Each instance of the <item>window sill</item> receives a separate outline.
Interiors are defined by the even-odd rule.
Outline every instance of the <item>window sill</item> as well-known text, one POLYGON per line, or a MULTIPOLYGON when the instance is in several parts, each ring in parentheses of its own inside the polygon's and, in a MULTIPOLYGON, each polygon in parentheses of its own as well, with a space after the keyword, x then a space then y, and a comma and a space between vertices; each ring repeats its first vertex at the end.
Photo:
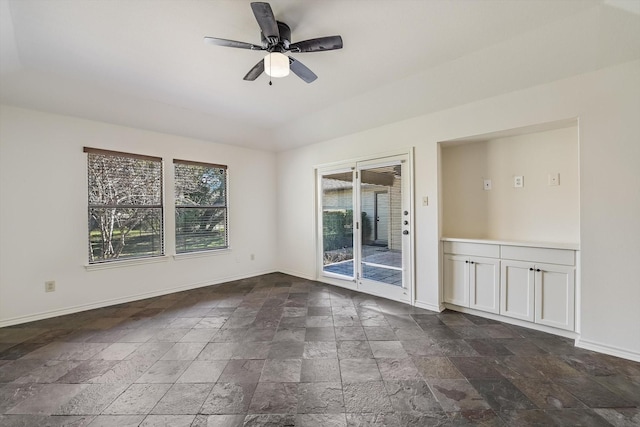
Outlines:
POLYGON ((114 261, 92 264, 85 265, 85 269, 88 271, 92 271, 110 269, 120 268, 132 266, 150 264, 155 263, 166 262, 169 260, 169 256, 164 255, 160 256, 145 258, 141 258, 125 260, 114 261))
POLYGON ((174 260, 179 261, 188 259, 199 258, 214 256, 229 254, 231 251, 231 247, 221 249, 216 249, 204 251, 191 252, 178 254, 173 255, 174 260))

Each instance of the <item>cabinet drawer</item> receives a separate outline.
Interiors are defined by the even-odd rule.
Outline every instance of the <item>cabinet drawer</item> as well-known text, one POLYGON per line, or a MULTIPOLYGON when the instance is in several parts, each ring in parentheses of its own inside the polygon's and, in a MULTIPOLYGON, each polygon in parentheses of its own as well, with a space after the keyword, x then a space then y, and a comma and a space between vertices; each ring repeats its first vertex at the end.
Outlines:
POLYGON ((480 256, 480 257, 499 258, 500 256, 500 249, 499 245, 485 244, 476 243, 456 242, 444 241, 444 253, 447 253, 459 255, 480 256))
POLYGON ((544 263, 566 265, 575 265, 575 251, 571 250, 527 247, 523 246, 513 246, 501 245, 501 258, 504 259, 525 261, 535 263, 544 263))

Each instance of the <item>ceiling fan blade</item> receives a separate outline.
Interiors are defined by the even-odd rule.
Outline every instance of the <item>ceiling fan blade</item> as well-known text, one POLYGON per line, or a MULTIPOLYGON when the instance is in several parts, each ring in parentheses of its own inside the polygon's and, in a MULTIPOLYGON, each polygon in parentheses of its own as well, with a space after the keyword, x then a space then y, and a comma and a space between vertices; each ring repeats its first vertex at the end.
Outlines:
POLYGON ((311 83, 317 79, 317 75, 316 75, 307 67, 299 61, 290 56, 289 55, 290 65, 290 70, 307 83, 311 83))
POLYGON ((253 81, 257 79, 264 71, 264 61, 262 58, 244 77, 243 79, 247 81, 253 81))
POLYGON ((251 8, 265 38, 275 38, 279 39, 280 36, 277 23, 272 10, 270 4, 266 2, 251 2, 251 8))
POLYGON ((250 43, 224 39, 212 37, 204 37, 204 42, 207 43, 219 46, 247 49, 254 50, 264 50, 262 46, 255 45, 250 43))
POLYGON ((330 36, 306 40, 295 43, 290 44, 289 50, 296 52, 311 52, 331 50, 340 49, 343 47, 343 42, 341 36, 337 35, 335 36, 330 36))

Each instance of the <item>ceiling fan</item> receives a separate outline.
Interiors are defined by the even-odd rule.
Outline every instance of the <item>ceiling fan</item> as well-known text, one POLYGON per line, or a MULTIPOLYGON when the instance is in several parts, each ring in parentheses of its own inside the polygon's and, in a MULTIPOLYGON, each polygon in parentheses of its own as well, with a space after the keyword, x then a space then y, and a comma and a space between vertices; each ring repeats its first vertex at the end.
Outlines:
POLYGON ((287 52, 314 52, 340 49, 344 46, 340 35, 315 38, 291 44, 291 29, 285 22, 276 21, 270 4, 266 2, 251 2, 251 8, 261 30, 261 45, 212 37, 204 37, 205 42, 220 46, 246 49, 268 51, 267 56, 256 64, 243 78, 248 81, 255 81, 264 71, 271 77, 283 77, 289 74, 289 69, 308 84, 317 79, 317 75, 299 61, 290 56, 283 54, 287 52))

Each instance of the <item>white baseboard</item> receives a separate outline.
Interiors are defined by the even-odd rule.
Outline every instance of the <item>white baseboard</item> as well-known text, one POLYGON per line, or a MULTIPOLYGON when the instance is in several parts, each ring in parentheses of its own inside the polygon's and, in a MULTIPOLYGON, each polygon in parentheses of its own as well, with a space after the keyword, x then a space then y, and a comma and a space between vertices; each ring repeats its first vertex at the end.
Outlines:
POLYGON ((216 285, 228 282, 277 272, 277 270, 267 270, 263 271, 259 271, 248 274, 224 277, 213 280, 187 284, 170 288, 112 299, 60 309, 42 312, 0 320, 0 327, 10 326, 75 313, 93 309, 105 307, 169 294, 208 286, 216 285))
POLYGON ((583 339, 580 337, 578 337, 575 342, 575 346, 581 348, 594 351, 601 353, 634 361, 636 362, 640 362, 640 353, 618 347, 600 343, 583 339))
POLYGON ((421 302, 416 300, 415 302, 414 300, 414 306, 420 308, 432 311, 438 312, 442 312, 445 308, 444 306, 440 305, 436 305, 429 303, 421 302))

